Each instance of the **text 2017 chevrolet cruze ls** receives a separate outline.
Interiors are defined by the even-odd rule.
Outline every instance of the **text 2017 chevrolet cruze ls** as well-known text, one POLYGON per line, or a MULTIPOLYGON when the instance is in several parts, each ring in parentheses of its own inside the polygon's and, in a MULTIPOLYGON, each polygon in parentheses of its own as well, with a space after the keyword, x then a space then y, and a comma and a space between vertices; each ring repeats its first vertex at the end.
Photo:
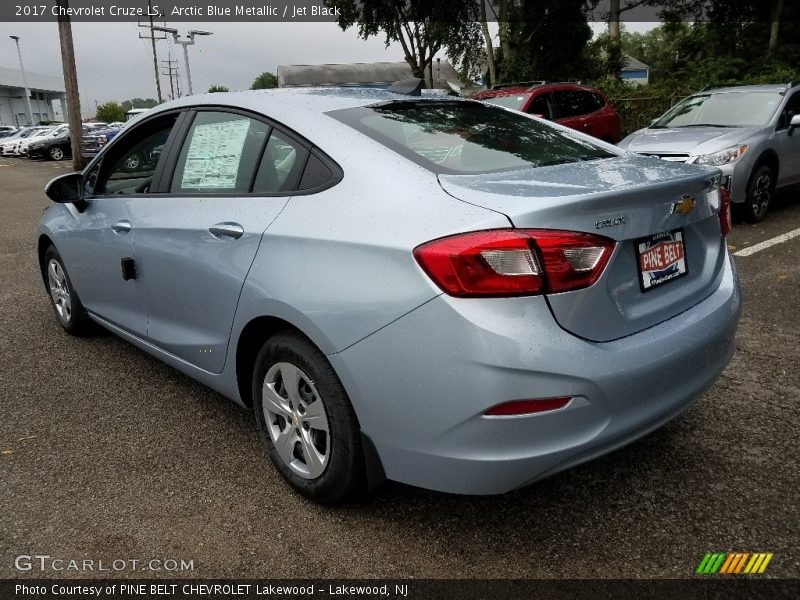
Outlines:
POLYGON ((402 95, 382 90, 311 90, 215 94, 181 99, 158 106, 123 131, 82 172, 55 179, 46 190, 54 201, 37 232, 41 271, 59 323, 70 333, 84 334, 95 322, 235 401, 252 408, 273 464, 297 491, 323 502, 342 501, 384 477, 426 488, 472 494, 503 493, 619 447, 667 423, 709 387, 731 357, 740 307, 739 285, 724 241, 730 222, 726 195, 719 190, 719 170, 644 158, 543 120, 475 101, 402 95))

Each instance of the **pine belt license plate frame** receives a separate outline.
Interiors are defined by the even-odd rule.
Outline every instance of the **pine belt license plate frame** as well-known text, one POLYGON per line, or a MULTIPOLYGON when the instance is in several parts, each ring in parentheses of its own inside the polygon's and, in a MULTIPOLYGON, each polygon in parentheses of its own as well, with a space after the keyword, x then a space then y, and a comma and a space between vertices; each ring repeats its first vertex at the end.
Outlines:
POLYGON ((642 238, 636 239, 634 243, 634 250, 636 255, 637 273, 641 292, 647 293, 668 283, 686 276, 689 272, 688 260, 685 247, 685 236, 682 228, 662 232, 642 238), (666 273, 655 279, 650 278, 650 272, 643 269, 642 263, 644 254, 656 246, 665 242, 679 245, 682 256, 662 270, 671 269, 673 265, 677 268, 670 273, 666 273))

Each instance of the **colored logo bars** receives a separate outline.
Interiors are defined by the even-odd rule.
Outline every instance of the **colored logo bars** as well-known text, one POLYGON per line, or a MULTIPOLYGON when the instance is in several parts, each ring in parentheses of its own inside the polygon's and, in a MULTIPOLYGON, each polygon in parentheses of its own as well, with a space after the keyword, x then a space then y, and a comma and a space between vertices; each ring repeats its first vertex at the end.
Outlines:
POLYGON ((696 571, 697 574, 760 574, 764 572, 767 566, 773 557, 773 553, 706 553, 696 571))

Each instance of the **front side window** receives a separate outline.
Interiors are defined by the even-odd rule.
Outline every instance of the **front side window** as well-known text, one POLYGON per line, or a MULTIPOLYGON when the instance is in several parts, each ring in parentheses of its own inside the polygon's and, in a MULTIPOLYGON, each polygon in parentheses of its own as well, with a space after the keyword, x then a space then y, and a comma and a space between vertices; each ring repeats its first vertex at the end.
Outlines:
POLYGON ((615 155, 589 141, 567 132, 560 131, 547 124, 522 114, 475 102, 455 101, 422 100, 418 101, 399 101, 365 107, 333 111, 328 114, 426 168, 437 173, 470 174, 496 172, 608 158, 615 155))
POLYGON ((711 127, 736 127, 763 126, 767 124, 775 113, 782 100, 782 96, 777 91, 764 91, 762 92, 722 92, 696 95, 688 98, 678 104, 655 123, 651 128, 711 127))
POLYGON ((126 133, 125 137, 108 149, 101 161, 97 175, 93 175, 93 183, 90 187, 94 194, 100 195, 121 194, 126 195, 146 193, 150 191, 150 187, 169 135, 177 119, 177 115, 169 115, 142 124, 126 133))
POLYGON ((250 189, 257 163, 270 129, 265 123, 237 114, 207 111, 197 113, 180 153, 171 186, 171 193, 248 193, 250 189))
POLYGON ((800 92, 795 92, 789 99, 781 115, 781 120, 780 118, 778 129, 787 129, 793 116, 800 114, 800 92))
POLYGON ((539 115, 547 119, 552 119, 553 117, 550 104, 550 93, 545 93, 534 99, 529 108, 528 112, 535 115, 539 115))

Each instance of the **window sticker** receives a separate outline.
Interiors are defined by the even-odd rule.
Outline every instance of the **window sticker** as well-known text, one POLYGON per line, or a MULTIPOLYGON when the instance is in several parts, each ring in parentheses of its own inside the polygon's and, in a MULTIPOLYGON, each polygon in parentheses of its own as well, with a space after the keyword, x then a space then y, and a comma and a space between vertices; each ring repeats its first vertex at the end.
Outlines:
POLYGON ((238 120, 198 125, 193 130, 181 184, 182 189, 235 189, 244 144, 251 121, 245 117, 238 120))

